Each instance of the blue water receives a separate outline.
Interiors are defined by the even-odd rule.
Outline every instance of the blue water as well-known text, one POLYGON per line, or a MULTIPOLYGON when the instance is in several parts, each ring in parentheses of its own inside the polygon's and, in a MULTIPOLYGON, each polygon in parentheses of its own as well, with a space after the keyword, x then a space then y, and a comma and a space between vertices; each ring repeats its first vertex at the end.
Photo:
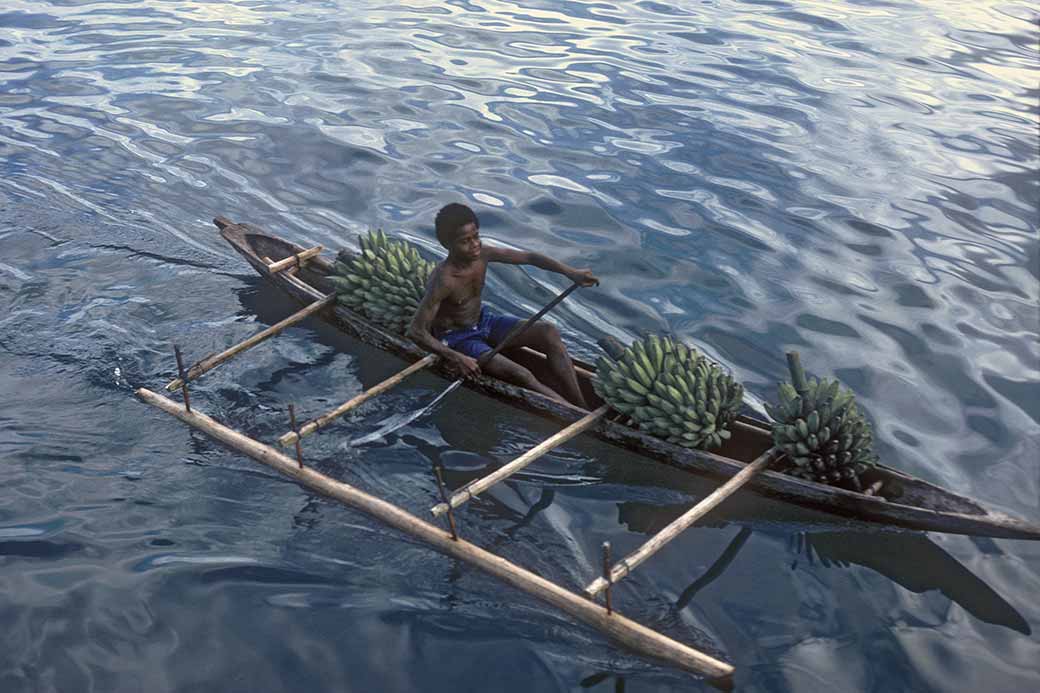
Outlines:
MULTIPOLYGON (((223 244, 210 221, 216 214, 255 224, 301 243, 355 248, 359 232, 379 226, 436 252, 431 216, 448 200, 472 204, 488 241, 537 250, 598 272, 603 286, 577 293, 552 313, 576 353, 596 355, 595 337, 665 330, 702 347, 733 370, 756 400, 770 399, 794 348, 812 373, 838 377, 858 394, 885 462, 1035 522, 1040 520, 1040 243, 1038 239, 1038 11, 1028 2, 842 1, 646 2, 583 1, 349 2, 6 0, 0 10, 0 302, 0 691, 624 691, 711 690, 702 680, 622 650, 542 604, 275 475, 133 399, 133 387, 160 388, 173 374, 174 341, 194 360, 279 320, 294 308, 223 244)), ((880 532, 744 494, 657 556, 616 589, 615 603, 626 615, 735 663, 741 691, 1037 690, 1040 686, 1040 543, 880 532)), ((712 486, 590 440, 578 440, 458 513, 464 536, 574 590, 596 575, 601 541, 627 552, 712 486)), ((550 435, 555 426, 461 390, 437 413, 379 444, 351 449, 344 441, 427 399, 444 381, 421 375, 303 446, 309 464, 423 516, 436 497, 430 462, 442 462, 456 487, 550 435)), ((204 377, 192 391, 196 407, 268 442, 287 429, 285 404, 314 416, 403 366, 313 320, 204 377)), ((507 311, 534 311, 564 284, 543 271, 497 268, 489 281, 488 301, 507 311)))

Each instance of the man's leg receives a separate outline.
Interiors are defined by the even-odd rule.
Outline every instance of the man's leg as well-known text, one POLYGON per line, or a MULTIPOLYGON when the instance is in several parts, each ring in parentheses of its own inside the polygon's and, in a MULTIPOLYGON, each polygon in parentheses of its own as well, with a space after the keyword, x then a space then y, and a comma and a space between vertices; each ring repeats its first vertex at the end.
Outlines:
POLYGON ((571 403, 584 409, 589 409, 578 384, 577 378, 572 361, 556 327, 549 323, 537 322, 511 342, 510 346, 527 346, 542 352, 546 355, 550 369, 561 384, 562 390, 560 394, 571 403))
POLYGON ((500 354, 496 354, 490 361, 482 366, 482 371, 491 376, 540 393, 561 402, 568 403, 561 395, 540 381, 525 367, 500 354))

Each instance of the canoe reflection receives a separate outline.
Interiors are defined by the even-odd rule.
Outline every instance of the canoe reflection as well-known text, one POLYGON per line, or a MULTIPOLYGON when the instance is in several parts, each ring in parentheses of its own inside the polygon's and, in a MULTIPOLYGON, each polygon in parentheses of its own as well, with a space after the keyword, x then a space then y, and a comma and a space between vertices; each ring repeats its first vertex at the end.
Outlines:
MULTIPOLYGON (((906 533, 850 531, 797 532, 791 536, 792 551, 796 554, 795 562, 803 560, 826 567, 864 566, 884 576, 911 592, 920 593, 937 590, 980 621, 1006 627, 1026 635, 1031 635, 1031 628, 1024 618, 1014 607, 959 561, 924 534, 906 533)), ((619 518, 632 531, 652 535, 687 507, 664 508, 641 503, 621 503, 619 518)), ((698 592, 722 575, 751 535, 751 529, 743 527, 715 562, 682 592, 676 602, 676 609, 685 608, 698 592)))

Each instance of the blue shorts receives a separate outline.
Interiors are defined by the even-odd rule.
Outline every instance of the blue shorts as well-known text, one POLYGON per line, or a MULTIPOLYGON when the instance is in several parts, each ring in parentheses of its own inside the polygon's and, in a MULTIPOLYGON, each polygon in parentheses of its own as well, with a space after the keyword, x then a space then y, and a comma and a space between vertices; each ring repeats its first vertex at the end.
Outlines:
POLYGON ((445 345, 454 350, 476 359, 499 344, 520 321, 517 317, 496 315, 485 306, 482 306, 477 325, 473 327, 457 329, 440 334, 439 338, 445 345))

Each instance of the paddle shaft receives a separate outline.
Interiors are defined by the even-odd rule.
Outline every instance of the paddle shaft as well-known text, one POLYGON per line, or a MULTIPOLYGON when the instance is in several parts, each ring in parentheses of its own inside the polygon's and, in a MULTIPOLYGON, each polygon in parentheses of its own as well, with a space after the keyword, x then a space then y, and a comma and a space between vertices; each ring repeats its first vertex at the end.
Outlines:
POLYGON ((515 325, 503 340, 495 347, 490 351, 482 355, 478 360, 478 365, 482 366, 489 362, 496 355, 501 351, 513 340, 518 337, 571 293, 581 285, 574 283, 572 285, 560 293, 548 304, 530 318, 515 325))
MULTIPOLYGON (((515 325, 503 340, 490 351, 483 354, 477 359, 478 366, 482 367, 531 326, 580 286, 576 282, 560 293, 549 303, 530 318, 515 325)), ((465 380, 465 376, 459 378, 450 385, 448 389, 455 389, 465 380)))

